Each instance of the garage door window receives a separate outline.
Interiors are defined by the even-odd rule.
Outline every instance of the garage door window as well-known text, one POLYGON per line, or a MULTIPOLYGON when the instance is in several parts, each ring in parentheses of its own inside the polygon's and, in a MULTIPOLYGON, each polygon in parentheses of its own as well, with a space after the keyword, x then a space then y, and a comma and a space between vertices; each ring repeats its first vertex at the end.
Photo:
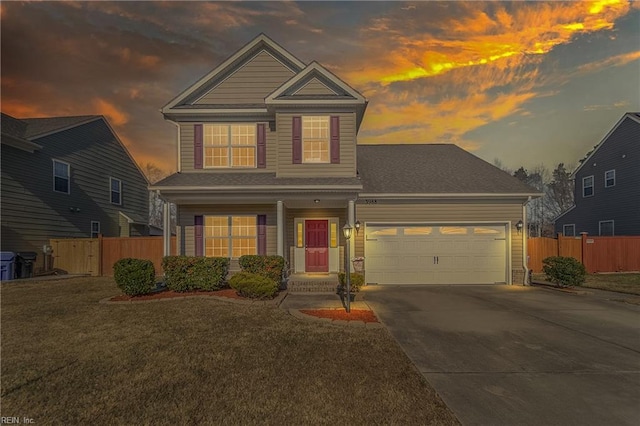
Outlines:
POLYGON ((431 235, 433 231, 433 227, 405 227, 403 230, 404 235, 410 236, 413 235, 431 235))
POLYGON ((499 234, 502 232, 499 230, 494 228, 484 227, 475 227, 474 230, 474 234, 477 235, 492 235, 499 234))
POLYGON ((371 237, 372 236, 393 236, 398 235, 398 228, 396 227, 391 227, 387 228, 383 228, 370 232, 371 237))
POLYGON ((464 227, 448 226, 442 226, 444 227, 440 227, 439 231, 441 235, 467 235, 468 231, 468 228, 464 227))

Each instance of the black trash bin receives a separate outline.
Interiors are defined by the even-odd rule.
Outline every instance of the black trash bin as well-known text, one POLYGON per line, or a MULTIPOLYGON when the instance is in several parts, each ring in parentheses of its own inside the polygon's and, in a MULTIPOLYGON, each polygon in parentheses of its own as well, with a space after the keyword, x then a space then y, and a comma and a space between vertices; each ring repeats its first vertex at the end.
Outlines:
POLYGON ((16 274, 17 278, 29 278, 33 277, 34 273, 34 264, 36 260, 37 256, 37 252, 18 252, 16 255, 16 274))

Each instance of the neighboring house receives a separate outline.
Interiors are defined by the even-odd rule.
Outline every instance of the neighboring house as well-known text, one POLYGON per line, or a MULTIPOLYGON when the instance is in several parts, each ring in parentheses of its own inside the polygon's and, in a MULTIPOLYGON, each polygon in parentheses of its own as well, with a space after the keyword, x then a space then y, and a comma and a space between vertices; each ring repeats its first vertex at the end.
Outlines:
POLYGON ((17 119, 3 113, 1 119, 1 186, 1 251, 32 251, 38 253, 37 267, 43 265, 43 247, 51 238, 97 237, 99 233, 108 236, 127 236, 148 235, 148 181, 103 116, 84 116, 17 119))
POLYGON ((556 233, 560 233, 566 236, 578 236, 582 233, 596 236, 631 235, 640 235, 640 113, 626 113, 587 157, 572 175, 575 185, 574 205, 555 220, 556 233))
POLYGON ((368 100, 317 62, 305 64, 265 35, 260 35, 162 108, 164 118, 176 124, 178 131, 178 172, 150 187, 178 206, 177 236, 179 252, 186 255, 231 257, 233 270, 238 268, 237 258, 244 254, 284 255, 294 273, 335 273, 343 269, 345 240, 341 228, 347 223, 361 226, 351 240, 351 256, 365 256, 365 282, 383 284, 421 283, 425 284, 522 283, 524 279, 524 236, 515 225, 526 221, 523 205, 538 193, 508 174, 453 145, 357 145, 357 136, 368 100))

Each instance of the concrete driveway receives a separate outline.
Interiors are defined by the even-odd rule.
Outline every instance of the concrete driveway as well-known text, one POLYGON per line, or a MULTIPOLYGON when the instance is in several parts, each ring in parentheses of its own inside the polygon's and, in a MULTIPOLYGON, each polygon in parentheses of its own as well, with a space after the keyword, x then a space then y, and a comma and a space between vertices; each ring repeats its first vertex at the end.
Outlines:
POLYGON ((630 297, 621 294, 595 291, 579 294, 570 294, 543 288, 515 286, 369 286, 363 291, 367 301, 412 361, 465 425, 640 425, 640 306, 618 301, 630 297))

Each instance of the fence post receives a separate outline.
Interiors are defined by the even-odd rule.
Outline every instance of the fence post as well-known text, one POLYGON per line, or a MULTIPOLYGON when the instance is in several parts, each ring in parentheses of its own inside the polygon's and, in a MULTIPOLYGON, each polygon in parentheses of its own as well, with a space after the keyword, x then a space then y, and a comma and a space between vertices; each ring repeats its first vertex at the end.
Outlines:
POLYGON ((98 276, 103 276, 103 234, 99 232, 98 237, 98 266, 98 276))

